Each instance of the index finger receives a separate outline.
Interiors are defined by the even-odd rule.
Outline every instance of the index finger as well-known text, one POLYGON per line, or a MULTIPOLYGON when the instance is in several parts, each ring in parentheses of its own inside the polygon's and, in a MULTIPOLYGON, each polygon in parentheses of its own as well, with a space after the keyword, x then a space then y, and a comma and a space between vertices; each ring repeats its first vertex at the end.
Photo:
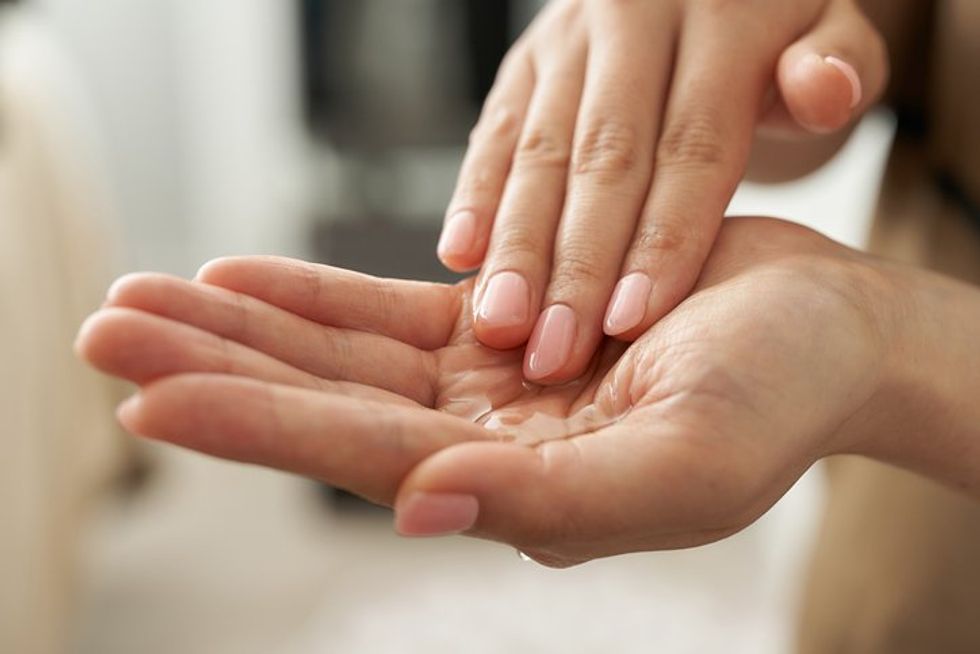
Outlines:
POLYGON ((438 255, 445 265, 458 272, 478 267, 482 263, 510 169, 510 164, 525 117, 535 82, 535 75, 526 47, 519 43, 512 49, 503 63, 476 125, 470 135, 469 142, 453 196, 448 207, 438 247, 438 255))

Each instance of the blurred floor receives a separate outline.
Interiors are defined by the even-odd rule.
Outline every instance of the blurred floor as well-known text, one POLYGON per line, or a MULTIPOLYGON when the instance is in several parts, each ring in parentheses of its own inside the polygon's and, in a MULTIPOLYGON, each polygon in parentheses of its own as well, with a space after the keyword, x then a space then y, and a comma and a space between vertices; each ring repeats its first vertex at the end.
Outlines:
POLYGON ((554 571, 523 561, 506 546, 466 539, 406 540, 395 536, 386 513, 332 513, 322 507, 310 482, 255 468, 237 466, 174 450, 163 450, 159 475, 144 494, 130 502, 106 507, 84 550, 86 575, 78 654, 219 654, 345 652, 596 652, 616 642, 616 652, 753 652, 781 652, 782 619, 766 600, 764 542, 772 527, 765 522, 729 541, 692 551, 627 556, 592 563, 569 571, 554 571))

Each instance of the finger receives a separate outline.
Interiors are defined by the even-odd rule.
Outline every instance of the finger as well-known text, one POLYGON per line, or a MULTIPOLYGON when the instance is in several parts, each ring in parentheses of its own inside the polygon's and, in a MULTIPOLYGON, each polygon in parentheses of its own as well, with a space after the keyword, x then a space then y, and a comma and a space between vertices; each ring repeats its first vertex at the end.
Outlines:
POLYGON ((851 0, 836 0, 830 4, 817 26, 783 52, 777 69, 777 83, 780 101, 764 118, 763 127, 770 133, 829 133, 840 129, 862 114, 881 97, 888 80, 888 59, 882 37, 851 0))
POLYGON ((332 267, 277 257, 230 257, 209 262, 197 274, 197 280, 251 296, 312 321, 325 325, 380 334, 425 350, 434 350, 446 345, 462 313, 462 287, 419 282, 382 279, 332 267))
POLYGON ((765 503, 757 498, 763 481, 746 480, 728 471, 740 470, 739 454, 714 450, 717 440, 683 432, 661 420, 645 420, 643 425, 628 419, 601 432, 568 440, 550 440, 534 448, 505 443, 470 443, 453 446, 424 460, 405 480, 396 499, 396 527, 402 535, 429 536, 466 530, 468 534, 509 543, 545 564, 563 567, 593 558, 627 552, 692 546, 730 535, 760 513, 765 503))
MULTIPOLYGON (((494 226, 486 261, 480 276, 474 326, 476 335, 483 344, 499 349, 508 349, 524 344, 533 328, 549 272, 555 232, 562 208, 577 109, 582 88, 585 61, 584 40, 569 32, 567 48, 558 47, 538 62, 536 87, 513 160, 503 199, 494 226)), ((582 29, 577 24, 571 24, 569 30, 582 29)))
POLYGON ((730 24, 716 21, 691 21, 691 26, 682 36, 666 113, 656 155, 653 184, 627 254, 619 280, 606 309, 603 327, 606 334, 631 341, 680 302, 691 290, 710 249, 725 210, 745 168, 762 95, 769 82, 772 68, 754 45, 734 35, 741 33, 730 24))
POLYGON ((505 59, 475 127, 470 135, 469 144, 449 207, 437 249, 440 260, 450 269, 460 272, 476 268, 482 263, 509 170, 510 164, 534 85, 534 73, 526 47, 518 43, 505 59))
POLYGON ((109 306, 126 307, 148 312, 193 326, 222 338, 239 343, 322 379, 348 381, 389 390, 428 406, 433 399, 434 362, 430 353, 385 336, 317 324, 250 296, 218 287, 190 282, 171 276, 156 274, 135 274, 123 277, 112 286, 107 302, 109 306))
POLYGON ((320 479, 379 503, 390 504, 401 479, 421 460, 444 447, 466 441, 487 439, 488 432, 473 423, 432 410, 375 403, 340 393, 325 393, 249 379, 219 375, 182 375, 167 378, 147 387, 119 409, 120 420, 129 431, 227 459, 264 465, 320 479))
POLYGON ((343 389, 353 395, 367 399, 401 404, 412 402, 405 397, 380 389, 347 382, 335 382, 322 379, 240 344, 188 325, 138 310, 123 308, 109 308, 97 312, 83 324, 76 342, 76 350, 81 357, 103 372, 143 385, 168 376, 185 373, 218 373, 255 378, 270 382, 323 391, 343 389))
POLYGON ((676 17, 670 3, 615 4, 590 4, 589 25, 598 34, 617 33, 617 39, 594 38, 590 48, 586 83, 577 122, 569 186, 556 242, 553 266, 544 304, 546 308, 538 320, 526 353, 524 373, 529 380, 540 382, 563 382, 582 374, 602 337, 602 317, 649 187, 656 138, 670 73, 676 17), (659 32, 651 32, 650 25, 658 26, 659 32))

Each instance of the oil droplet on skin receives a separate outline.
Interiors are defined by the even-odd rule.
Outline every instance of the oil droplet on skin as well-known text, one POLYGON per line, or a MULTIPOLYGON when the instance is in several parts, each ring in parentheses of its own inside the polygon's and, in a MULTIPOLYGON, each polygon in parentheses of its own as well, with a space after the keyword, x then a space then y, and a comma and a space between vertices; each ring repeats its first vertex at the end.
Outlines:
POLYGON ((504 439, 509 440, 521 445, 532 446, 551 440, 565 439, 594 432, 622 420, 629 411, 614 415, 603 411, 595 404, 588 404, 569 417, 562 418, 539 411, 530 410, 517 407, 487 412, 479 419, 475 421, 504 439))
POLYGON ((442 410, 472 422, 478 423, 485 419, 485 417, 493 411, 493 406, 488 396, 484 395, 478 395, 468 398, 451 398, 447 400, 442 410))
POLYGON ((453 394, 442 403, 441 410, 482 426, 504 440, 527 446, 534 446, 546 441, 570 438, 594 432, 623 419, 632 408, 628 398, 622 397, 619 392, 624 385, 616 372, 600 386, 591 403, 579 408, 569 415, 568 397, 569 389, 587 384, 585 378, 579 378, 561 386, 542 386, 522 379, 519 383, 522 390, 515 393, 515 379, 512 373, 489 366, 463 372, 452 382, 453 394))

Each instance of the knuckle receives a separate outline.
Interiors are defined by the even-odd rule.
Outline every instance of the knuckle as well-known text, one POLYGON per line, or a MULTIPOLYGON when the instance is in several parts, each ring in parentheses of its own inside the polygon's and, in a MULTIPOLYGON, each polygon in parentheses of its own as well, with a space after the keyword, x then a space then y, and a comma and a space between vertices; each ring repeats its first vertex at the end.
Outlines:
POLYGON ((351 374, 357 372, 351 369, 351 362, 355 353, 354 345, 347 334, 339 330, 323 330, 321 334, 323 345, 323 352, 330 352, 331 374, 338 380, 351 379, 351 374))
POLYGON ((471 146, 511 138, 515 135, 519 122, 517 112, 505 106, 499 106, 484 113, 470 132, 468 141, 471 146))
MULTIPOLYGON (((500 62, 495 77, 495 82, 499 82, 508 73, 514 69, 522 66, 527 65, 529 55, 526 36, 522 34, 505 53, 500 62)), ((499 85, 495 85, 495 89, 499 85)))
POLYGON ((232 293, 231 307, 234 317, 231 322, 234 326, 227 332, 227 337, 237 342, 247 342, 249 336, 252 332, 252 325, 250 319, 250 313, 245 303, 245 297, 239 293, 232 293))
POLYGON ((652 225, 641 227, 634 244, 633 249, 638 255, 645 257, 651 254, 656 255, 667 253, 678 253, 690 250, 698 240, 693 229, 678 223, 657 223, 652 225))
POLYGON ((301 283, 305 288, 305 292, 308 297, 311 306, 321 306, 325 292, 325 286, 322 275, 315 268, 303 266, 297 269, 301 283))
POLYGON ((636 169, 640 159, 637 142, 637 130, 622 121, 608 120, 586 127, 576 145, 573 160, 574 172, 578 174, 599 173, 626 174, 636 169))
POLYGON ((232 341, 227 338, 215 336, 213 340, 216 349, 212 352, 214 371, 222 374, 231 375, 239 374, 241 371, 238 364, 238 359, 232 352, 232 341))
POLYGON ((594 248, 584 244, 564 247, 560 253, 558 258, 554 282, 556 291, 561 292, 580 286, 583 282, 590 285, 600 283, 603 279, 601 274, 600 259, 594 248))
POLYGON ((522 137, 517 147, 514 158, 515 166, 519 166, 531 168, 567 169, 570 159, 570 145, 568 139, 558 134, 554 129, 543 126, 537 126, 529 129, 522 137))
POLYGON ((498 186, 496 175, 486 167, 473 168, 466 172, 459 180, 454 206, 469 204, 471 201, 479 203, 480 199, 485 199, 497 191, 498 186))
POLYGON ((723 131, 720 126, 720 118, 708 112, 701 112, 694 114, 690 114, 672 122, 666 128, 660 140, 657 156, 657 166, 661 169, 687 169, 720 167, 727 161, 727 155, 723 131))
POLYGON ((385 279, 379 280, 374 290, 374 306, 373 310, 375 316, 382 316, 387 319, 398 314, 401 305, 399 295, 393 281, 385 279))
POLYGON ((494 256, 495 260, 511 261, 542 257, 546 254, 545 244, 540 236, 526 224, 516 224, 511 226, 502 234, 499 244, 495 247, 494 256))

